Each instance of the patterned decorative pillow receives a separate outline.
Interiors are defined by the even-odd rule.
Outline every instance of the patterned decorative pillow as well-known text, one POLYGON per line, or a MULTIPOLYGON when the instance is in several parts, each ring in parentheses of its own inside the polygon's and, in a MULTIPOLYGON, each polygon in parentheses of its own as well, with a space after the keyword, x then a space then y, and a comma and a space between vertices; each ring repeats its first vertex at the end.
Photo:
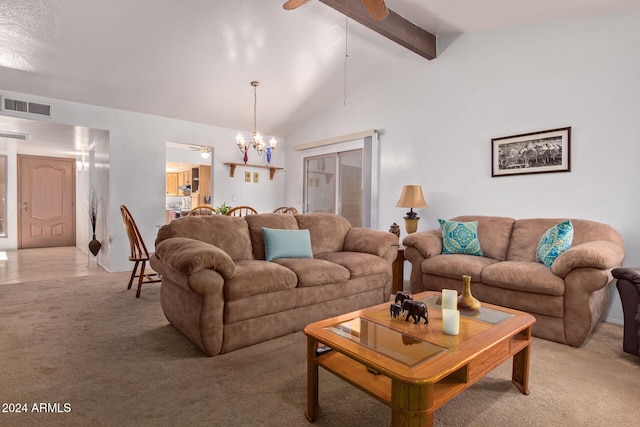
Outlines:
POLYGON ((552 227, 544 233, 538 244, 536 252, 536 261, 545 264, 549 269, 557 257, 571 247, 574 232, 572 223, 569 219, 552 227))
POLYGON ((483 256, 483 254, 478 237, 477 229, 479 225, 477 221, 468 222, 446 221, 438 218, 442 230, 443 242, 442 254, 465 254, 479 256, 483 256))

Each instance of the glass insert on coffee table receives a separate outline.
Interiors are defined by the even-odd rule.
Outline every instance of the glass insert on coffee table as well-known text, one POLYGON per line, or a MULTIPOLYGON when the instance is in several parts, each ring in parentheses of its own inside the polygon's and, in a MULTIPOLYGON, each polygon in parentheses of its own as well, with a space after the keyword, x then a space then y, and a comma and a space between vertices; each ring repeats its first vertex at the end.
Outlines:
POLYGON ((322 367, 391 407, 392 411, 392 425, 431 426, 436 409, 476 382, 507 359, 513 357, 512 381, 522 393, 528 394, 528 378, 531 332, 535 319, 529 314, 484 303, 481 309, 474 312, 461 312, 459 335, 447 335, 442 332, 440 293, 424 292, 413 297, 426 303, 429 313, 429 324, 406 321, 403 316, 392 317, 387 303, 311 324, 306 327, 308 367, 308 398, 306 416, 309 421, 314 421, 318 408, 318 366, 322 367))

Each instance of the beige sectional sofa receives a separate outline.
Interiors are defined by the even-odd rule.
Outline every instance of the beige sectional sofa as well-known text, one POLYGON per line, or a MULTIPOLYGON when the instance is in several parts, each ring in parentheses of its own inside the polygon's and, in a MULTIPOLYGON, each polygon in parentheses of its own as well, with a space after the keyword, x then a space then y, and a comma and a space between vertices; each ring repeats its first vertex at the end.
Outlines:
POLYGON ((535 316, 537 321, 533 328, 533 335, 577 347, 584 343, 591 331, 606 313, 610 298, 611 269, 622 265, 625 254, 622 236, 609 225, 581 219, 571 219, 573 226, 573 241, 570 249, 558 256, 550 268, 536 261, 536 248, 545 231, 566 219, 543 218, 533 219, 517 219, 489 216, 461 216, 451 220, 463 222, 478 221, 477 234, 483 255, 442 254, 442 233, 440 229, 414 233, 404 238, 405 258, 411 262, 412 268, 410 281, 411 291, 417 293, 426 290, 456 289, 460 292, 462 285, 462 275, 471 275, 471 292, 479 300, 528 312, 535 316))
POLYGON ((352 227, 345 218, 337 215, 320 213, 293 215, 269 213, 236 217, 218 215, 206 216, 192 216, 177 219, 159 229, 154 253, 150 261, 152 268, 162 275, 161 304, 168 321, 209 356, 227 352, 303 329, 307 323, 388 301, 392 283, 392 264, 397 255, 398 236, 382 231, 352 227), (309 230, 312 258, 278 258, 265 261, 265 249, 262 227, 278 230, 309 230))

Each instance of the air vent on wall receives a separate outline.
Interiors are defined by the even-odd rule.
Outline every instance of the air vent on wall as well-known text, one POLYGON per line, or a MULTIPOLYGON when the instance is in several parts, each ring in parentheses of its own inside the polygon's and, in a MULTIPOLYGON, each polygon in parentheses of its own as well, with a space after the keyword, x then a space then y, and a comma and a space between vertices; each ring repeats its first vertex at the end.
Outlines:
POLYGON ((0 131, 0 138, 7 138, 23 140, 27 140, 28 135, 26 134, 16 133, 6 132, 0 131))
POLYGON ((38 115, 42 116, 51 117, 51 106, 49 105, 8 98, 4 97, 3 100, 3 110, 7 111, 11 111, 38 115))

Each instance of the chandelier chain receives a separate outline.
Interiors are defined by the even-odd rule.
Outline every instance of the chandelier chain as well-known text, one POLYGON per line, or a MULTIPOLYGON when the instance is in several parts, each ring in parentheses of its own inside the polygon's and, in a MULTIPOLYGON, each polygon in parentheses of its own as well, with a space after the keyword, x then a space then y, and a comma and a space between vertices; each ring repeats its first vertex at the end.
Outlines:
POLYGON ((254 124, 254 135, 256 135, 257 131, 256 119, 257 115, 257 84, 253 84, 256 83, 258 82, 256 82, 252 83, 252 84, 254 88, 254 124))
POLYGON ((348 60, 349 56, 348 51, 348 43, 349 21, 349 0, 347 0, 346 3, 345 26, 345 49, 344 72, 344 82, 343 105, 347 105, 347 82, 348 60))

